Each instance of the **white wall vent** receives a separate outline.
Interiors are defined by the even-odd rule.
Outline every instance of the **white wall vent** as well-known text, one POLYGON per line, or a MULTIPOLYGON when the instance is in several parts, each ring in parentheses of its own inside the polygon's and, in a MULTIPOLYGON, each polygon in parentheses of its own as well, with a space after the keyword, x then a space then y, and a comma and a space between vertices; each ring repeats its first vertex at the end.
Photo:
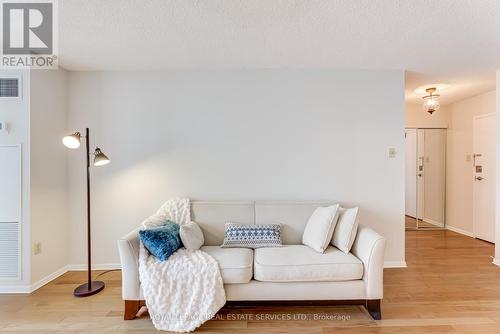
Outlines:
POLYGON ((21 83, 20 77, 0 77, 0 98, 20 98, 21 96, 20 82, 21 83))
POLYGON ((20 278, 20 270, 19 265, 20 261, 19 223, 0 223, 0 279, 11 279, 15 280, 20 278))

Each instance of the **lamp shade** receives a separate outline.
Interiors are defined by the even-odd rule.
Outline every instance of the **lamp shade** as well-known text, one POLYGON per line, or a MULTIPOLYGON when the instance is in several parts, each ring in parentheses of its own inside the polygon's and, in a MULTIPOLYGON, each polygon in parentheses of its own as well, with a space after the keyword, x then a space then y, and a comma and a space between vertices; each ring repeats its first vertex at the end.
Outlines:
POLYGON ((78 132, 71 134, 64 137, 63 137, 62 141, 65 146, 71 149, 76 149, 80 147, 80 144, 81 134, 78 132))
POLYGON ((102 166, 107 164, 111 161, 110 160, 100 149, 101 148, 96 148, 94 154, 94 166, 102 166))

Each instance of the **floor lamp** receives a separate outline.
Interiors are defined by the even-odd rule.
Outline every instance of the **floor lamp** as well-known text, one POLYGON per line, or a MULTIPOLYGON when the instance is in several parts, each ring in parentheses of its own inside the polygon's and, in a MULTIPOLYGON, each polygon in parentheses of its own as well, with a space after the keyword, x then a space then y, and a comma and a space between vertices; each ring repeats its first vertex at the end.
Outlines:
POLYGON ((88 282, 77 287, 74 291, 74 296, 79 297, 84 297, 93 295, 104 289, 105 285, 103 281, 92 281, 91 276, 91 221, 90 198, 90 159, 93 154, 93 166, 101 166, 109 163, 110 161, 108 157, 96 146, 94 153, 90 153, 89 149, 90 143, 89 128, 86 128, 85 136, 83 136, 78 132, 65 136, 62 140, 64 145, 71 149, 76 149, 80 147, 81 139, 85 137, 86 146, 87 190, 87 240, 88 282))

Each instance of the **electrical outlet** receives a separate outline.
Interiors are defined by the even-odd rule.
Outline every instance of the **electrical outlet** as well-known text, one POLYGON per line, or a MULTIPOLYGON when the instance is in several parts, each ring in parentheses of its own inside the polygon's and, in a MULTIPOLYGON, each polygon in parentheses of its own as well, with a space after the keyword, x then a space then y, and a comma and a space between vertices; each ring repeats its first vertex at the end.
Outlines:
POLYGON ((37 255, 41 253, 42 251, 42 247, 41 242, 35 242, 34 247, 34 255, 37 255))

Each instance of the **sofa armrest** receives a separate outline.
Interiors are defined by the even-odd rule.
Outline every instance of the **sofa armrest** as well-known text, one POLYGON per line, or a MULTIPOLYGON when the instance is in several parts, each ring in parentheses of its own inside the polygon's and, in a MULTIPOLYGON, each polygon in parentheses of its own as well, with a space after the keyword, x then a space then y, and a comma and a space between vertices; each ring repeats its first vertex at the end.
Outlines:
POLYGON ((118 240, 118 247, 122 270, 122 298, 125 300, 139 300, 143 299, 140 287, 139 272, 139 234, 138 236, 139 227, 118 240))
POLYGON ((365 281, 366 287, 366 293, 367 299, 382 299, 383 295, 383 274, 384 258, 386 239, 368 227, 360 225, 351 252, 363 262, 364 268, 363 280, 365 281))

